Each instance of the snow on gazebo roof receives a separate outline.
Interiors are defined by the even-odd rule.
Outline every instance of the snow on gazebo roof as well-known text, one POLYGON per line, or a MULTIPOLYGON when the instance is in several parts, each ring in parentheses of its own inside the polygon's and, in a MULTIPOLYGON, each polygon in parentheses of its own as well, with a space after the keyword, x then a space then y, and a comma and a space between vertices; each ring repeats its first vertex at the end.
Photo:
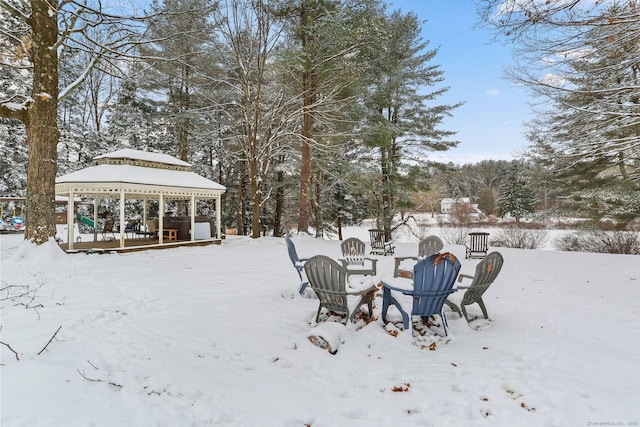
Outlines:
POLYGON ((100 161, 102 159, 113 159, 132 160, 136 160, 153 163, 171 165, 190 167, 190 164, 167 154, 150 152, 131 149, 122 149, 117 151, 97 156, 92 159, 95 160, 99 163, 105 163, 100 161))
POLYGON ((176 196, 183 196, 196 195, 202 197, 218 196, 226 191, 225 186, 192 172, 190 164, 169 155, 130 149, 124 149, 94 157, 98 164, 56 178, 56 193, 61 194, 72 192, 79 194, 104 193, 116 193, 122 191, 126 193, 149 194, 164 194, 176 196))

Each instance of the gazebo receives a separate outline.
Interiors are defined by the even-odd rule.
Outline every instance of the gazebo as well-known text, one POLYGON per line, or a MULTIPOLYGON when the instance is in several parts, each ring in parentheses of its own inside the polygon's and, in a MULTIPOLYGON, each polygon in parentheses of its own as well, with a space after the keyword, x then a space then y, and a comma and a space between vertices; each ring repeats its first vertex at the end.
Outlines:
POLYGON ((94 229, 98 222, 97 203, 99 199, 112 198, 119 198, 119 212, 120 248, 125 248, 125 200, 134 199, 143 201, 143 224, 147 223, 147 200, 158 200, 158 243, 163 246, 165 225, 164 212, 165 201, 182 200, 190 203, 190 239, 193 243, 196 238, 196 200, 214 200, 216 215, 216 238, 221 239, 221 196, 227 189, 222 185, 192 172, 190 164, 169 155, 130 149, 124 149, 94 157, 97 164, 56 178, 55 195, 66 196, 69 200, 67 211, 68 249, 72 251, 74 242, 74 216, 73 201, 78 197, 94 199, 93 219, 94 229))

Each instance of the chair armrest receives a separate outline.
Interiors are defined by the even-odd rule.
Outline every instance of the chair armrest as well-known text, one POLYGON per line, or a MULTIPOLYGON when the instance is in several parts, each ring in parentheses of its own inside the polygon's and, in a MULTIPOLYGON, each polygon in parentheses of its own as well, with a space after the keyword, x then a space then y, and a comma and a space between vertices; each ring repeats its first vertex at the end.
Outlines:
POLYGON ((395 291, 400 292, 406 295, 412 295, 413 293, 413 289, 399 288, 401 287, 394 286, 382 281, 383 288, 387 288, 395 291))
POLYGON ((467 286, 458 286, 455 288, 460 289, 468 289, 471 287, 467 286))
POLYGON ((367 288, 362 290, 354 291, 346 291, 346 294, 349 295, 360 295, 365 294, 372 291, 372 290, 377 289, 376 285, 374 284, 367 288))
POLYGON ((462 282, 462 279, 465 278, 473 279, 475 277, 471 275, 461 274, 459 274, 458 278, 458 282, 462 282))
POLYGON ((417 292, 411 293, 412 296, 417 297, 436 297, 447 296, 458 291, 458 289, 454 288, 450 289, 452 290, 446 291, 442 291, 434 292, 430 291, 424 292, 417 292))
POLYGON ((408 260, 414 260, 418 262, 419 258, 415 256, 406 256, 404 257, 395 257, 394 273, 394 277, 402 277, 402 276, 401 272, 405 273, 405 276, 407 275, 406 273, 413 273, 413 271, 405 270, 400 269, 400 266, 401 262, 408 260))
POLYGON ((365 258, 365 260, 369 260, 371 262, 371 266, 374 275, 377 275, 377 265, 378 259, 369 258, 365 258))

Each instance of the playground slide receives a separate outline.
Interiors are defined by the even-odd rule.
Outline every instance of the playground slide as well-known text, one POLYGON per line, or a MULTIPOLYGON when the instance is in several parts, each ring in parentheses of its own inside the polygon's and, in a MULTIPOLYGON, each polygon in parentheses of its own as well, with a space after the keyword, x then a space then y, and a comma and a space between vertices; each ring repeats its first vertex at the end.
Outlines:
POLYGON ((77 220, 87 225, 92 228, 96 228, 94 226, 94 222, 93 220, 78 213, 77 216, 77 220))

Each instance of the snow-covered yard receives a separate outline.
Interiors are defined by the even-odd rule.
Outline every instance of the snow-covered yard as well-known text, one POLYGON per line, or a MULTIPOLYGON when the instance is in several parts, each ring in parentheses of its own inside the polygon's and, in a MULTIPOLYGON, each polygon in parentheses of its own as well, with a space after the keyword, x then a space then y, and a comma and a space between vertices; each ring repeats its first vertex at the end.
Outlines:
MULTIPOLYGON (((423 337, 404 330, 395 337, 388 333, 380 319, 381 301, 378 297, 373 322, 348 325, 335 356, 309 342, 318 301, 296 295, 299 279, 288 258, 284 239, 231 236, 220 245, 112 255, 65 255, 49 244, 38 248, 22 244, 22 235, 0 235, 2 271, 1 420, 3 426, 317 426, 544 426, 639 425, 640 343, 640 258, 633 256, 497 248, 506 259, 502 272, 484 297, 491 320, 475 319, 470 324, 447 309, 449 337, 437 336, 438 327, 423 337)), ((339 258, 339 241, 297 236, 293 239, 301 257, 322 254, 339 258)), ((477 261, 464 260, 464 245, 444 246, 462 260, 462 273, 473 274, 477 261)), ((396 255, 414 255, 418 249, 414 240, 397 240, 396 255)), ((393 256, 379 257, 379 276, 393 275, 393 256)), ((347 228, 344 238, 356 236, 368 242, 367 228, 347 228)), ((481 314, 477 306, 469 307, 472 316, 481 314)))

